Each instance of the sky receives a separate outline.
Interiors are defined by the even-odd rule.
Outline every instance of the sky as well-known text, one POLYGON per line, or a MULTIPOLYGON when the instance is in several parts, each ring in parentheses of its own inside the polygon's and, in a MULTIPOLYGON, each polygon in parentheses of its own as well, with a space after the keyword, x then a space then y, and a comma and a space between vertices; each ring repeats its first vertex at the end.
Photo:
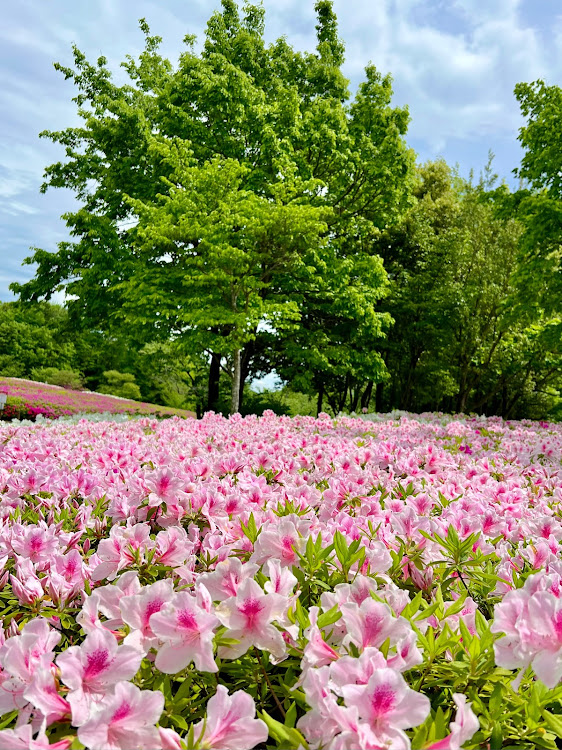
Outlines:
MULTIPOLYGON (((485 165, 490 149, 495 155, 494 170, 510 184, 516 184, 512 172, 522 158, 516 135, 523 122, 512 90, 517 82, 541 78, 550 84, 562 85, 562 3, 558 0, 335 0, 334 5, 346 51, 345 71, 353 92, 362 78, 365 65, 371 62, 384 74, 392 73, 395 105, 408 105, 411 117, 407 140, 421 162, 441 156, 467 176, 472 168, 477 176, 485 165)), ((61 215, 75 206, 71 192, 60 189, 39 193, 44 167, 65 157, 61 147, 37 136, 42 129, 58 130, 78 123, 73 87, 52 67, 55 61, 70 65, 72 43, 93 60, 103 53, 119 81, 125 82, 119 64, 127 54, 138 55, 144 43, 137 20, 145 16, 153 33, 163 37, 162 52, 175 63, 185 34, 196 34, 201 40, 207 19, 219 5, 219 0, 19 0, 4 3, 0 36, 0 300, 14 299, 8 284, 28 280, 33 274, 33 267, 20 265, 33 246, 52 251, 68 237, 61 215)), ((284 35, 296 49, 313 50, 315 43, 314 0, 264 0, 268 42, 284 35)))

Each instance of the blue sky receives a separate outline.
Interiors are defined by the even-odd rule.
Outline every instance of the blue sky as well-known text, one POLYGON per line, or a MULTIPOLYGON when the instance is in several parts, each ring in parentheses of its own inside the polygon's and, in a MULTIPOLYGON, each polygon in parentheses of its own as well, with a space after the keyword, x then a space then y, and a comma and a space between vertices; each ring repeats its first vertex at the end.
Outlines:
MULTIPOLYGON (((394 78, 395 104, 408 104, 411 116, 408 141, 423 161, 440 155, 466 175, 472 167, 478 173, 486 162, 489 149, 495 153, 495 171, 512 183, 511 170, 519 164, 520 152, 516 138, 522 122, 513 93, 514 83, 542 78, 552 84, 562 85, 562 6, 558 0, 335 0, 341 35, 347 45, 345 72, 355 89, 366 63, 373 62, 382 73, 390 72, 394 78)), ((153 32, 164 37, 162 51, 175 62, 187 32, 201 36, 209 16, 220 0, 20 0, 5 4, 0 32, 0 296, 0 301, 13 298, 7 287, 13 281, 24 281, 32 275, 32 267, 20 265, 32 245, 51 251, 67 236, 61 214, 73 207, 72 195, 62 190, 39 194, 44 166, 63 158, 62 150, 37 136, 42 129, 58 130, 77 122, 71 84, 53 69, 52 62, 71 63, 71 45, 75 42, 90 60, 104 53, 115 72, 126 54, 138 54, 143 47, 137 19, 147 18, 153 32)), ((272 40, 284 34, 297 49, 314 48, 314 0, 264 0, 267 16, 266 36, 272 40)))

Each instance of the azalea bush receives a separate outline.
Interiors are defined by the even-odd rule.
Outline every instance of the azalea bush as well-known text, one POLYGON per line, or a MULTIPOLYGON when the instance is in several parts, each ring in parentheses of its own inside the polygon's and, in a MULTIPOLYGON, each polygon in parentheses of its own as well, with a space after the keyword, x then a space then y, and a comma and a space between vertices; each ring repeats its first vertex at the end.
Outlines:
POLYGON ((270 412, 259 418, 208 414, 201 420, 141 418, 130 422, 61 421, 0 425, 0 600, 0 748, 249 750, 255 748, 326 750, 368 749, 555 748, 562 735, 562 564, 560 560, 562 480, 562 425, 434 415, 349 418, 279 417, 270 412))
MULTIPOLYGON (((25 419, 34 420, 39 416, 47 418, 54 418, 86 413, 121 413, 133 415, 140 414, 153 414, 161 417, 175 415, 187 417, 193 413, 183 410, 135 401, 128 398, 86 391, 70 390, 62 386, 16 378, 0 378, 0 392, 7 394, 7 402, 0 414, 0 420, 25 419)), ((126 395, 141 395, 134 383, 128 383, 138 390, 130 392, 126 395)))

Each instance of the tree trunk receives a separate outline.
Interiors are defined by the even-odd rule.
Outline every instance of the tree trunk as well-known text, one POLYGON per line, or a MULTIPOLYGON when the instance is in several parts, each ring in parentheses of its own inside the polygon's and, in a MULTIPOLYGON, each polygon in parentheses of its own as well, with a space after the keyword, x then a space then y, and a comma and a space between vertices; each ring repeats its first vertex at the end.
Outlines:
POLYGON ((255 346, 253 342, 249 342, 244 348, 241 358, 241 370, 239 396, 239 411, 242 406, 244 393, 244 386, 249 374, 250 365, 255 346))
POLYGON ((349 386, 350 378, 349 371, 345 377, 344 387, 339 400, 339 408, 338 413, 344 410, 347 398, 347 394, 349 386))
POLYGON ((232 415, 239 412, 240 396, 241 370, 241 353, 240 349, 236 349, 233 356, 233 370, 232 393, 232 397, 230 413, 232 415))
POLYGON ((350 386, 350 412, 356 412, 359 402, 361 392, 359 383, 354 380, 355 386, 353 390, 350 386))
POLYGON ((317 400, 317 416, 322 411, 324 392, 324 384, 322 381, 319 386, 317 400))
POLYGON ((219 388, 220 372, 221 354, 212 352, 209 370, 208 387, 208 396, 207 409, 210 411, 216 411, 219 398, 219 388))
POLYGON ((507 410, 508 395, 506 382, 502 384, 501 409, 500 416, 505 417, 507 410))
POLYGON ((361 410, 366 409, 368 410, 372 394, 373 386, 373 380, 368 381, 367 385, 362 395, 361 400, 361 410))

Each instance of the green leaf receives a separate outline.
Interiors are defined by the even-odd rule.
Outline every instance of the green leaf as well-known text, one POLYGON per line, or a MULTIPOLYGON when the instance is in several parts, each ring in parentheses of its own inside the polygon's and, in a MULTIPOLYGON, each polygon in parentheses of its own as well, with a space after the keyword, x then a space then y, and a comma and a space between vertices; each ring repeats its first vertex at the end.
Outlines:
POLYGON ((492 731, 490 739, 490 750, 501 750, 503 743, 503 728, 501 722, 495 722, 492 731))
POLYGON ((341 618, 342 614, 337 604, 335 606, 326 612, 318 616, 317 623, 319 628, 323 628, 335 623, 341 618))
POLYGON ((300 732, 296 728, 285 726, 271 717, 265 711, 261 711, 260 717, 266 723, 270 735, 276 742, 280 743, 280 747, 284 750, 297 750, 300 746, 308 750, 308 744, 300 732))
POLYGON ((289 708, 286 712, 285 719, 284 723, 286 727, 294 728, 296 723, 297 717, 297 712, 296 703, 292 702, 289 708))
POLYGON ((542 715, 549 730, 553 732, 557 738, 562 738, 562 715, 554 714, 546 709, 542 711, 542 715))

